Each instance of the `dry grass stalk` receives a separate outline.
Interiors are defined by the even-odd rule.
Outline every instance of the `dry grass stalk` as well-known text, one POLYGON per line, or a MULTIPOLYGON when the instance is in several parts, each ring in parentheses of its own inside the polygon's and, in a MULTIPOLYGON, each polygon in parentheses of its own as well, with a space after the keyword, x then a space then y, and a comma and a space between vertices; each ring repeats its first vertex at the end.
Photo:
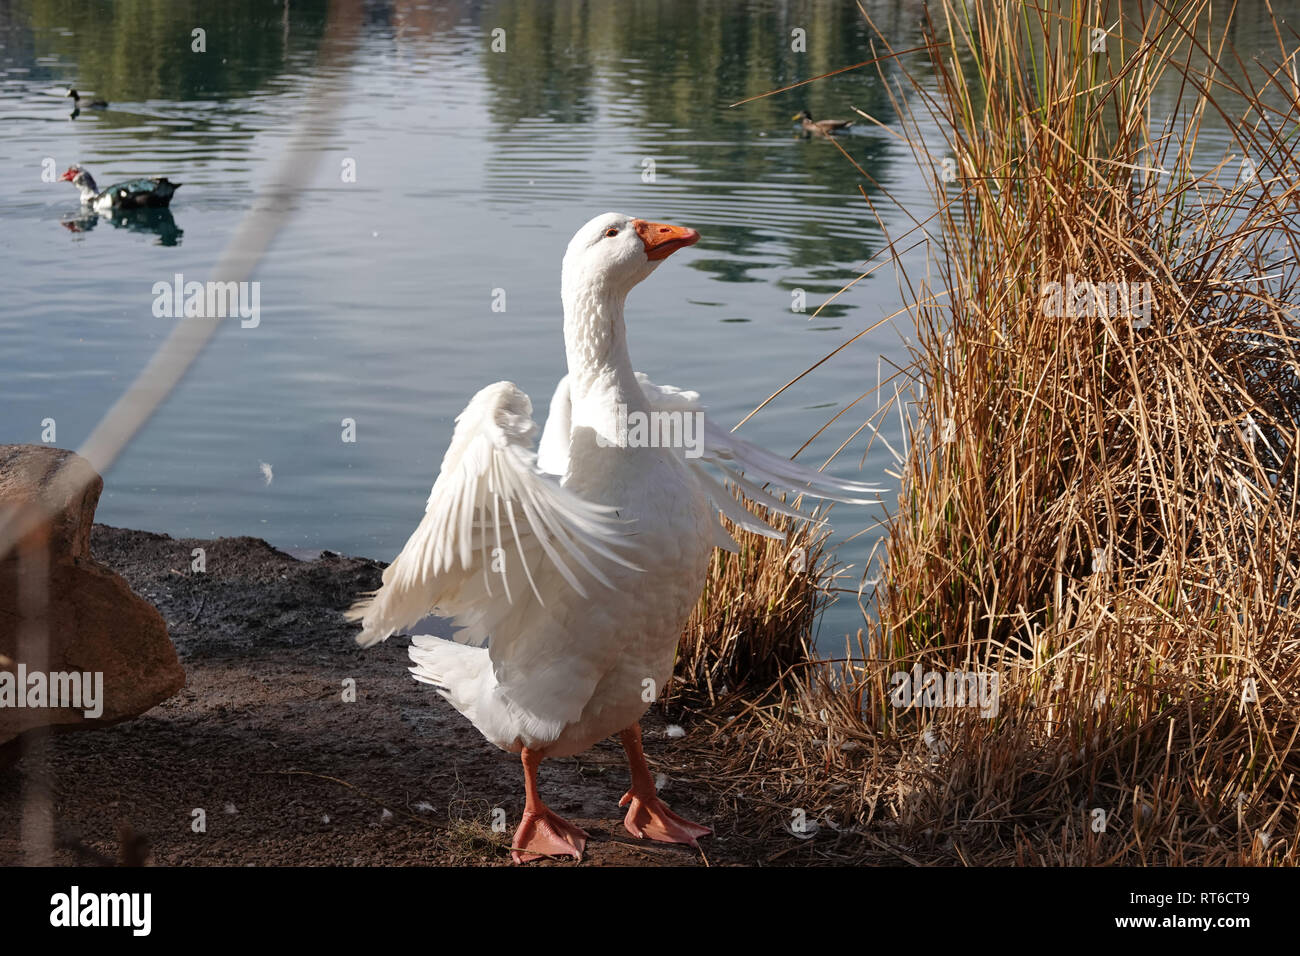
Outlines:
POLYGON ((679 642, 674 683, 664 703, 668 713, 676 714, 685 706, 712 707, 732 693, 761 696, 769 686, 810 656, 808 640, 818 612, 828 601, 837 574, 823 548, 830 531, 814 510, 807 521, 799 521, 754 504, 736 490, 737 499, 771 526, 787 534, 783 542, 740 529, 724 517, 723 525, 740 546, 738 555, 715 548, 705 588, 679 642))

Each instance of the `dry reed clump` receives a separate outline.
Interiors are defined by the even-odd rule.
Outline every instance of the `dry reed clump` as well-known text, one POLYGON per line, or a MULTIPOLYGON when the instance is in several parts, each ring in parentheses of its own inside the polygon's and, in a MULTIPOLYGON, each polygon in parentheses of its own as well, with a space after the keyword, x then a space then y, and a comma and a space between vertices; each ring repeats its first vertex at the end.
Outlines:
POLYGON ((764 792, 754 817, 770 828, 804 817, 822 826, 811 846, 836 859, 1052 864, 1295 864, 1300 858, 1300 653, 1300 356, 1295 305, 1300 301, 1300 170, 1293 149, 1300 127, 1295 37, 1274 21, 1280 54, 1267 67, 1232 53, 1208 2, 1017 5, 942 0, 928 16, 929 62, 903 70, 895 102, 919 165, 940 172, 943 157, 955 159, 955 181, 935 175, 937 215, 923 225, 931 246, 929 282, 900 281, 911 290, 918 338, 907 375, 907 450, 871 619, 839 662, 810 662, 769 701, 714 720, 722 746, 711 751, 722 790, 740 800, 764 792), (996 714, 968 706, 902 706, 899 672, 979 673, 996 683, 996 714), (1229 140, 1215 143, 1206 115, 1227 127, 1229 140))
POLYGON ((715 548, 703 592, 679 642, 673 684, 664 700, 665 713, 676 715, 686 707, 714 707, 731 694, 761 695, 777 680, 810 657, 808 639, 819 609, 828 601, 837 573, 823 547, 829 531, 816 510, 804 522, 766 509, 732 489, 740 503, 787 537, 781 541, 741 529, 724 516, 723 525, 737 543, 738 554, 715 548))

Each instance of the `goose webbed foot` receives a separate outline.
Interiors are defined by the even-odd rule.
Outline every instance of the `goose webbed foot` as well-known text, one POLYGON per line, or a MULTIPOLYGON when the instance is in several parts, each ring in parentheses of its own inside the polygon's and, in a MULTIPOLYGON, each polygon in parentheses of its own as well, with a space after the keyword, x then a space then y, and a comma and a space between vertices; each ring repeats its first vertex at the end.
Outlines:
POLYGON ((620 799, 620 806, 629 806, 623 823, 628 832, 637 838, 650 839, 658 842, 677 843, 698 847, 697 839, 712 833, 710 828, 685 819, 674 813, 658 798, 654 782, 642 750, 639 724, 634 724, 621 733, 621 740, 628 758, 633 787, 620 799))

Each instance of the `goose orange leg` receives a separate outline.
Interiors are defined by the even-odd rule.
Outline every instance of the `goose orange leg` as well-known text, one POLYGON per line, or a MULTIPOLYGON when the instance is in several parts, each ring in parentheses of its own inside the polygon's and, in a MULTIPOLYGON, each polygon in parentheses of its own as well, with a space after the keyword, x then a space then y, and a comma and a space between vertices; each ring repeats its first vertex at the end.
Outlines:
POLYGON ((514 863, 526 863, 548 856, 568 855, 580 860, 589 834, 581 828, 569 823, 550 810, 541 800, 537 786, 537 770, 543 757, 540 753, 524 748, 520 754, 525 774, 526 802, 522 820, 512 840, 511 854, 514 863))
POLYGON ((697 838, 713 833, 710 828, 694 823, 675 814, 657 797, 656 788, 642 749, 639 724, 635 723, 619 735, 628 758, 632 784, 631 788, 620 801, 620 806, 630 805, 625 818, 625 827, 633 836, 661 842, 687 844, 697 848, 697 838))

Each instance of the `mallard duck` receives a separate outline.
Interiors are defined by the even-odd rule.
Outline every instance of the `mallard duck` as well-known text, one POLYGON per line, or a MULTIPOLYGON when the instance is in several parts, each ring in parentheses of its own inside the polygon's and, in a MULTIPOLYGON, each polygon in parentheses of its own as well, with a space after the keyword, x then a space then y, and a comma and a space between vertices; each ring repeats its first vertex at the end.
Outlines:
POLYGON ((86 100, 82 100, 78 92, 75 88, 69 88, 65 96, 74 99, 74 109, 92 108, 95 109, 103 109, 107 108, 109 104, 105 101, 100 99, 86 100))
POLYGON ((633 369, 624 319, 625 297, 669 256, 699 240, 696 230, 606 212, 582 226, 563 256, 561 283, 568 373, 555 389, 539 444, 530 398, 508 380, 482 388, 460 415, 422 520, 384 575, 381 589, 356 604, 348 616, 363 623, 357 642, 367 647, 416 624, 435 609, 461 627, 454 640, 414 635, 409 651, 414 678, 432 686, 498 748, 521 756, 526 804, 511 846, 515 863, 561 854, 580 858, 589 834, 545 806, 536 782, 540 761, 577 754, 618 733, 632 772, 624 827, 635 837, 693 845, 712 830, 674 814, 657 796, 655 781, 643 755, 639 720, 671 680, 678 639, 703 587, 714 547, 738 548, 719 520, 719 510, 743 528, 780 540, 786 537, 743 508, 708 470, 712 466, 770 509, 799 514, 764 492, 763 484, 842 501, 865 501, 878 490, 817 472, 747 442, 708 420, 697 394, 652 383, 633 369), (676 415, 679 427, 648 437, 643 424, 676 415))
POLYGON ((90 173, 77 164, 63 173, 62 181, 70 181, 79 189, 82 203, 100 211, 115 209, 168 206, 176 189, 183 184, 171 182, 164 177, 142 178, 119 183, 100 191, 90 173))
POLYGON ((792 120, 801 122, 802 129, 808 133, 818 135, 829 135, 842 130, 847 130, 853 125, 853 121, 827 119, 815 121, 809 111, 805 109, 795 115, 792 120))

